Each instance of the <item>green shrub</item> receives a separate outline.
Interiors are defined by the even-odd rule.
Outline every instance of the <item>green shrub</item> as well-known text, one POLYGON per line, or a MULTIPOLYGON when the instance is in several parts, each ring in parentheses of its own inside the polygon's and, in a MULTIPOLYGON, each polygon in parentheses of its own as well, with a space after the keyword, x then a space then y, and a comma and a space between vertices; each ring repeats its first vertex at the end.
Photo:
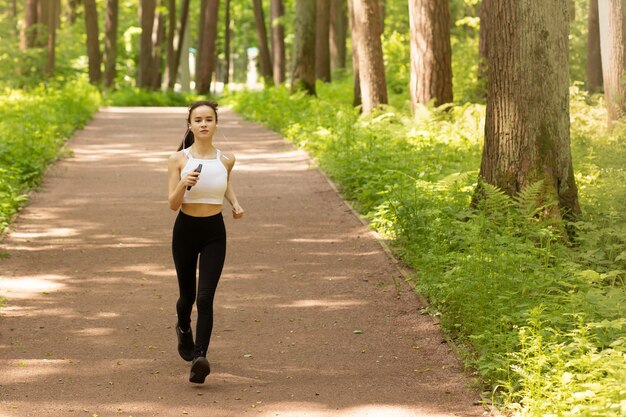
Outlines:
POLYGON ((96 89, 81 79, 58 85, 41 84, 29 90, 5 89, 0 98, 0 232, 5 229, 14 213, 27 198, 26 192, 37 185, 46 167, 58 157, 61 147, 77 128, 81 127, 88 121, 99 106, 100 96, 96 89))
POLYGON ((537 209, 531 203, 543 184, 532 184, 514 199, 494 187, 485 186, 486 197, 476 208, 470 208, 480 162, 485 106, 470 104, 442 109, 419 108, 415 117, 391 108, 363 117, 350 106, 350 79, 341 84, 318 85, 319 98, 290 94, 284 87, 241 93, 230 97, 236 110, 284 134, 290 140, 307 150, 383 236, 389 239, 398 256, 416 270, 416 289, 430 298, 429 312, 440 317, 443 328, 459 347, 469 368, 476 371, 501 408, 526 416, 563 415, 616 416, 623 412, 626 360, 626 294, 624 290, 626 252, 623 203, 626 198, 624 129, 618 126, 611 134, 603 128, 602 106, 573 87, 572 92, 572 150, 584 216, 576 225, 577 235, 574 247, 565 244, 558 225, 540 222, 535 215, 537 209))

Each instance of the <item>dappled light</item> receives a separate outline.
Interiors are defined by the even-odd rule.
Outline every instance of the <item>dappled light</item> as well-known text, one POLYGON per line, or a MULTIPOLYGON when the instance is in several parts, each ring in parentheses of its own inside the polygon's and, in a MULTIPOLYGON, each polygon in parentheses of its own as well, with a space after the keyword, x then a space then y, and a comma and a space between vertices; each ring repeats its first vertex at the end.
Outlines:
MULTIPOLYGON (((46 179, 40 191, 13 224, 0 249, 8 254, 1 262, 0 287, 9 304, 3 308, 0 368, 11 408, 17 413, 42 406, 60 415, 76 413, 146 415, 144 410, 165 415, 191 413, 210 407, 227 410, 252 410, 259 415, 421 415, 438 416, 439 402, 425 382, 450 371, 428 360, 436 354, 455 360, 439 343, 438 328, 431 323, 414 323, 405 310, 409 304, 417 311, 416 299, 408 292, 404 304, 396 303, 400 295, 393 283, 398 273, 360 221, 356 219, 330 188, 325 178, 311 168, 307 157, 261 127, 243 122, 224 110, 220 123, 238 160, 232 178, 247 212, 245 219, 236 222, 224 211, 228 237, 227 259, 215 300, 215 319, 210 358, 213 371, 203 386, 188 387, 188 364, 178 358, 173 330, 178 289, 171 257, 171 229, 175 215, 167 206, 164 167, 181 134, 176 125, 180 112, 157 111, 159 130, 150 136, 134 135, 140 125, 151 125, 156 113, 109 109, 99 112, 89 129, 82 131, 73 139, 74 156, 61 161, 46 179), (376 372, 378 377, 420 393, 420 407, 412 397, 398 398, 369 384, 358 387, 363 396, 348 395, 354 381, 364 375, 369 378, 376 372), (437 341, 427 355, 411 347, 417 338, 437 341), (44 403, 25 399, 27 393, 50 393, 44 403), (394 307, 376 311, 381 302, 394 307), (420 379, 414 369, 428 369, 420 379), (123 122, 127 116, 138 123, 123 122)), ((466 404, 472 404, 462 382, 449 389, 466 404)))

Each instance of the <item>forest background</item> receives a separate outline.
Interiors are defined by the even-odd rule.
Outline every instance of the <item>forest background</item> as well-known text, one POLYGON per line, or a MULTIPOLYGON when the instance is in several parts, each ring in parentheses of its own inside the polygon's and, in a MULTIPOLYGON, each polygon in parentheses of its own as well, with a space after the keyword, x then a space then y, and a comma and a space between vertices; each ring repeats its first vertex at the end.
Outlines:
MULTIPOLYGON (((435 316, 483 390, 485 400, 503 413, 527 416, 618 416, 626 414, 626 309, 625 277, 626 129, 620 117, 625 94, 610 95, 612 78, 623 78, 623 65, 600 80, 590 64, 598 61, 601 47, 594 38, 598 9, 620 6, 620 0, 555 0, 548 2, 554 10, 567 11, 567 19, 551 19, 543 2, 519 2, 510 15, 500 0, 402 1, 319 1, 316 12, 315 1, 207 0, 176 1, 84 0, 0 0, 0 230, 5 230, 51 162, 70 153, 62 144, 103 105, 188 105, 191 100, 219 94, 219 103, 228 103, 245 116, 264 123, 308 151, 395 252, 415 273, 407 282, 430 301, 423 313, 435 316), (566 27, 566 56, 560 71, 566 75, 568 106, 559 106, 556 117, 565 118, 567 142, 561 151, 571 155, 579 209, 564 211, 558 196, 546 196, 549 180, 539 178, 512 192, 497 181, 480 181, 489 165, 483 152, 495 136, 488 128, 499 91, 509 87, 486 80, 497 77, 484 66, 485 45, 506 54, 506 33, 495 31, 486 36, 484 23, 530 15, 550 30, 566 27), (411 52, 411 35, 422 28, 449 50, 449 76, 441 69, 431 72, 411 52), (451 86, 437 91, 418 93, 414 73, 435 85, 451 86), (381 54, 353 46, 365 39, 373 46, 379 38, 381 54), (431 16, 420 25, 413 26, 420 16, 431 16), (443 15, 449 24, 432 24, 443 15), (373 65, 361 59, 371 53, 373 65)), ((539 116, 528 111, 529 129, 549 115, 550 74, 539 73, 511 84, 514 90, 539 91, 539 116)), ((512 21, 529 40, 536 35, 525 20, 512 21)))

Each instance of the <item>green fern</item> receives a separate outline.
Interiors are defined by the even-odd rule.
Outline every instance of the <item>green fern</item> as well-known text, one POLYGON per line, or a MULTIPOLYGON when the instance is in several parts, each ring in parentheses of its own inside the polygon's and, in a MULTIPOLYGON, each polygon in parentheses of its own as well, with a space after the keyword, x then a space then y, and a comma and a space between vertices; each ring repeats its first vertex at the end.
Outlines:
POLYGON ((543 179, 527 185, 513 198, 517 202, 517 207, 521 215, 527 217, 534 217, 540 210, 542 195, 544 191, 544 181, 543 179))
POLYGON ((478 207, 490 217, 501 217, 507 213, 510 213, 512 208, 514 207, 514 200, 497 186, 481 181, 479 185, 479 191, 482 195, 478 207))

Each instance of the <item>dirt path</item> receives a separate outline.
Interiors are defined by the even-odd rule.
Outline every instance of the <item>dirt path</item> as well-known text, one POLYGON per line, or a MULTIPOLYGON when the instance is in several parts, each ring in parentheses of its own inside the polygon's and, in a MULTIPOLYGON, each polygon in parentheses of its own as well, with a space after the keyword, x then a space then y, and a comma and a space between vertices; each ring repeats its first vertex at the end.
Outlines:
POLYGON ((246 218, 238 222, 226 217, 229 240, 226 264, 216 299, 215 327, 209 354, 213 372, 202 387, 187 382, 189 365, 177 356, 174 330, 177 287, 170 252, 171 229, 175 215, 166 205, 166 159, 178 144, 185 125, 186 108, 114 108, 101 110, 92 122, 69 143, 76 155, 55 165, 0 245, 0 251, 11 255, 0 261, 0 294, 9 300, 0 317, 0 416, 263 416, 301 417, 390 416, 480 416, 484 409, 472 404, 479 398, 431 319, 419 314, 420 304, 403 284, 399 295, 393 282, 401 276, 378 244, 304 155, 273 133, 222 109, 218 131, 229 137, 229 144, 219 139, 217 145, 239 157, 233 178, 246 218))

